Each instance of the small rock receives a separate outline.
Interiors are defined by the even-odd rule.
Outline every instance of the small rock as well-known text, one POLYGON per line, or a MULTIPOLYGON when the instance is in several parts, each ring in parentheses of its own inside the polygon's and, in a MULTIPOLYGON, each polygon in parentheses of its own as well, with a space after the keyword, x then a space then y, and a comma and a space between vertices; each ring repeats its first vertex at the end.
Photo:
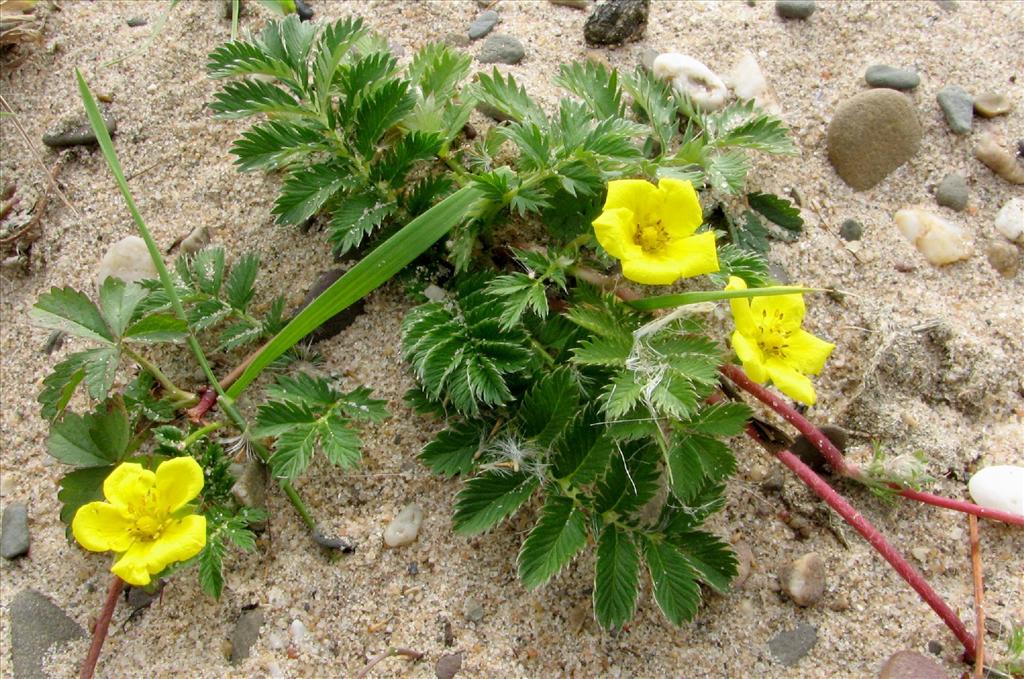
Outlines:
MULTIPOLYGON (((1000 177, 1013 184, 1024 184, 1024 168, 1013 154, 1006 150, 992 134, 986 133, 981 138, 975 150, 975 156, 1000 177)), ((1024 156, 1024 139, 1017 144, 1023 158, 1024 156)))
POLYGON ((888 658, 879 673, 879 679, 947 679, 947 675, 944 669, 933 660, 914 651, 899 651, 888 658))
POLYGON ((435 675, 437 679, 451 679, 461 670, 462 662, 462 653, 449 654, 442 656, 437 662, 435 666, 435 675))
POLYGON ((732 546, 737 560, 737 574, 731 583, 731 587, 734 591, 742 588, 749 577, 752 568, 753 558, 753 553, 750 547, 744 542, 738 542, 732 546))
POLYGON ((858 221, 854 219, 846 219, 842 224, 840 228, 840 236, 847 241, 858 241, 862 238, 863 232, 863 225, 858 221))
POLYGON ((818 554, 812 552, 797 559, 783 568, 779 575, 781 588, 795 603, 801 606, 811 606, 818 602, 825 592, 826 580, 825 564, 818 554))
MULTIPOLYGON (((247 460, 243 462, 232 464, 230 472, 237 478, 230 491, 233 497, 241 506, 266 510, 266 485, 268 477, 267 471, 263 463, 257 460, 247 460)), ((259 530, 265 527, 261 525, 252 525, 254 529, 259 530)))
MULTIPOLYGON (((826 460, 816 446, 801 434, 794 441, 789 450, 815 471, 819 473, 824 473, 831 470, 826 460)), ((843 428, 833 425, 824 425, 819 428, 826 437, 841 453, 845 452, 848 438, 848 434, 843 428)))
POLYGON ((10 560, 20 557, 28 552, 30 540, 28 525, 28 514, 26 505, 22 503, 12 503, 5 508, 0 523, 0 557, 10 560))
POLYGON ((936 189, 936 202, 941 206, 947 207, 958 212, 962 211, 966 208, 968 200, 968 188, 965 180, 960 174, 952 173, 945 176, 936 189))
POLYGON ((914 109, 907 97, 891 89, 873 89, 854 96, 841 104, 830 122, 827 134, 828 157, 835 170, 846 183, 856 190, 865 190, 874 186, 916 154, 920 146, 922 131, 914 109))
POLYGON ((1008 97, 1004 94, 993 92, 987 92, 980 95, 974 99, 973 104, 975 112, 985 118, 991 118, 1007 114, 1012 110, 1012 106, 1008 97))
POLYGON ((958 5, 957 0, 933 0, 939 7, 945 11, 950 12, 957 11, 958 5))
POLYGON ((785 19, 799 19, 803 20, 809 18, 816 10, 816 4, 814 0, 777 0, 775 4, 776 13, 781 17, 785 19))
POLYGON ((471 23, 468 32, 468 37, 472 40, 480 39, 490 33, 499 20, 499 13, 493 10, 486 10, 478 15, 476 19, 471 23))
POLYGON ((443 43, 451 47, 465 47, 469 45, 471 41, 466 34, 451 32, 445 35, 442 39, 443 43))
POLYGON ((887 88, 904 91, 913 90, 920 84, 920 77, 914 70, 904 69, 879 64, 867 67, 864 77, 868 85, 877 88, 887 88))
POLYGON ((584 37, 588 43, 602 45, 617 44, 637 40, 642 37, 645 31, 649 14, 650 0, 606 0, 596 6, 586 21, 584 27, 584 37))
POLYGON ((649 72, 653 71, 654 62, 661 52, 653 48, 647 47, 640 52, 639 59, 640 65, 644 70, 649 72))
POLYGON ((1021 255, 1017 248, 1013 245, 1004 241, 995 241, 990 243, 986 250, 986 256, 990 264, 999 274, 1005 278, 1014 278, 1020 270, 1021 262, 1021 255))
POLYGON ((969 258, 973 253, 973 248, 960 227, 949 221, 920 209, 902 209, 895 214, 895 221, 898 229, 925 257, 932 265, 942 265, 969 258))
POLYGON ((300 650, 305 648, 308 635, 308 630, 302 621, 298 619, 294 619, 289 626, 289 633, 293 646, 300 650))
POLYGON ((10 642, 13 676, 19 679, 46 679, 42 666, 43 657, 53 645, 86 638, 85 630, 47 597, 36 590, 26 589, 15 595, 8 610, 10 629, 10 642))
POLYGON ((930 640, 927 644, 928 651, 934 655, 939 656, 943 653, 944 648, 940 642, 934 640, 930 640))
POLYGON ((133 28, 135 27, 139 27, 147 25, 147 21, 144 17, 134 16, 126 20, 126 25, 133 28))
POLYGON ((574 9, 585 10, 589 8, 589 0, 549 0, 550 3, 554 5, 569 7, 574 9))
POLYGON ((478 600, 471 596, 465 599, 463 607, 463 613, 465 618, 472 622, 479 622, 484 618, 485 614, 484 608, 478 600))
POLYGON ((183 254, 194 254, 204 248, 210 243, 211 237, 211 233, 208 227, 204 225, 195 228, 180 242, 180 249, 183 254))
POLYGON ((138 236, 128 236, 112 244, 99 263, 95 282, 98 290, 107 278, 112 276, 128 282, 136 282, 146 279, 155 279, 159 276, 144 240, 138 236))
POLYGON ((997 465, 981 469, 972 476, 968 484, 969 492, 975 503, 987 508, 1009 512, 1024 516, 1024 467, 1009 465, 997 465))
POLYGON ((964 89, 957 86, 948 86, 939 91, 936 98, 950 128, 954 133, 960 135, 968 133, 971 129, 973 116, 973 99, 964 89))
POLYGON ((237 620, 231 635, 231 653, 230 660, 231 664, 237 664, 249 657, 251 649, 258 639, 264 622, 264 612, 257 607, 242 612, 237 620))
POLYGON ((492 34, 486 40, 477 58, 480 63, 492 63, 517 64, 525 57, 525 50, 521 42, 513 36, 501 34, 492 34))
MULTIPOLYGON (((312 342, 319 342, 336 336, 353 323, 364 312, 364 301, 361 299, 336 314, 326 321, 309 335, 312 342)), ((333 269, 322 274, 314 283, 296 312, 300 312, 338 280, 346 272, 340 269, 333 269)))
MULTIPOLYGON (((54 148, 61 148, 82 145, 96 144, 97 140, 86 116, 72 116, 59 122, 49 131, 43 135, 42 140, 45 145, 54 148)), ((108 134, 113 135, 117 129, 117 119, 111 114, 103 112, 102 117, 108 134)))
POLYGON ((793 666, 810 651, 817 641, 817 627, 806 623, 801 623, 795 629, 779 632, 768 642, 769 649, 778 661, 785 666, 793 666))
POLYGON ((301 21, 305 22, 313 19, 315 13, 313 9, 309 7, 305 0, 294 0, 295 8, 296 13, 301 21))
POLYGON ((671 52, 658 55, 653 64, 653 73, 656 78, 668 81, 676 92, 688 95, 699 108, 706 110, 716 110, 723 107, 728 97, 728 91, 723 80, 701 62, 684 54, 671 52))
POLYGON ((1009 240, 1024 244, 1024 198, 1013 198, 1003 205, 995 218, 994 225, 997 231, 1009 240))
POLYGON ((423 517, 422 509, 417 504, 410 504, 405 507, 391 522, 386 528, 384 534, 384 540, 387 546, 392 547, 404 546, 416 540, 420 529, 423 517))
POLYGON ((745 100, 757 100, 767 87, 767 82, 753 54, 747 51, 735 65, 729 75, 729 84, 738 99, 745 100))

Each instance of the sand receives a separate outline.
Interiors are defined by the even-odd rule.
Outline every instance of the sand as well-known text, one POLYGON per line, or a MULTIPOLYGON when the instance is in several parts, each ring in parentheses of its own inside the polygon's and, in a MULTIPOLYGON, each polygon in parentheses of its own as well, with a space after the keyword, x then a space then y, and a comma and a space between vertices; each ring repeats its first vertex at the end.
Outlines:
MULTIPOLYGON (((743 439, 734 442, 741 470, 729 487, 727 507, 711 524, 721 535, 748 544, 755 558, 749 580, 731 596, 710 596, 695 622, 677 629, 662 619, 645 585, 635 620, 615 637, 597 629, 589 610, 593 555, 582 557, 545 587, 528 594, 516 580, 514 558, 528 522, 521 516, 486 536, 468 539, 452 535, 449 516, 458 483, 432 478, 413 457, 437 425, 408 413, 400 399, 412 382, 397 353, 400 321, 409 303, 395 287, 369 297, 366 312, 343 334, 319 347, 328 371, 371 386, 396 416, 367 430, 364 468, 348 475, 317 462, 297 485, 326 529, 355 539, 358 551, 335 561, 324 558, 280 493, 270 489, 270 527, 255 554, 229 556, 226 589, 219 603, 203 596, 194 577, 175 577, 158 603, 125 625, 128 609, 119 607, 98 669, 101 677, 351 676, 391 644, 425 652, 422 662, 386 659, 370 676, 430 677, 440 655, 462 651, 466 677, 872 677, 891 652, 942 644, 937 659, 951 676, 964 671, 953 636, 886 564, 850 530, 844 547, 822 507, 788 475, 781 492, 765 491, 760 481, 779 465, 743 439), (779 594, 776 573, 783 564, 811 550, 820 554, 830 571, 827 594, 815 607, 800 609, 779 594), (257 603, 268 618, 250 659, 235 668, 225 660, 224 644, 241 609, 257 603), (792 668, 773 660, 766 641, 804 621, 819 628, 817 644, 792 668), (405 548, 386 549, 380 535, 390 519, 413 500, 426 512, 419 539, 405 548), (810 536, 800 541, 778 515, 782 508, 811 520, 810 536), (464 619, 463 604, 470 595, 485 609, 481 622, 464 619), (291 645, 288 628, 297 619, 308 629, 303 645, 291 645)), ((1020 193, 971 157, 979 132, 990 129, 1012 140, 1024 138, 1024 5, 1007 2, 960 2, 951 11, 934 2, 822 3, 808 22, 781 22, 769 2, 655 2, 644 41, 602 52, 613 65, 632 69, 644 47, 682 50, 724 74, 747 49, 755 54, 800 148, 799 157, 758 161, 748 186, 781 194, 795 188, 803 200, 807 231, 795 244, 775 244, 771 257, 797 282, 844 291, 809 301, 808 327, 840 346, 818 382, 819 403, 809 416, 848 427, 855 435, 850 455, 864 463, 875 439, 895 453, 924 452, 938 492, 963 498, 969 472, 987 464, 1024 462, 1024 311, 1024 275, 1002 279, 983 256, 999 206, 1020 193), (863 70, 873 62, 915 67, 923 83, 910 95, 925 129, 922 151, 878 186, 858 194, 842 183, 827 163, 823 135, 838 102, 864 89, 863 70), (966 262, 935 269, 894 229, 895 210, 921 205, 959 222, 975 244, 976 254, 966 262), (937 90, 953 83, 973 92, 1002 90, 1016 105, 1010 116, 981 121, 967 137, 951 135, 934 100, 937 90), (968 212, 956 215, 934 205, 933 188, 949 170, 963 173, 972 192, 968 212), (865 224, 864 240, 852 250, 837 235, 847 217, 865 224)), ((81 110, 72 74, 79 67, 96 93, 109 94, 121 125, 114 141, 141 210, 162 246, 204 224, 233 256, 252 249, 263 257, 261 302, 282 293, 294 304, 332 259, 323 237, 274 226, 269 211, 279 180, 271 175, 236 173, 228 149, 244 124, 215 120, 204 107, 216 89, 202 70, 206 54, 230 35, 220 2, 182 2, 144 55, 105 65, 140 48, 165 7, 155 2, 42 2, 46 42, 4 57, 0 87, 33 144, 31 153, 8 119, 1 121, 3 178, 40 191, 46 180, 34 156, 53 166, 59 157, 37 141, 56 120, 81 110), (148 19, 148 29, 125 26, 132 15, 148 19)), ((86 628, 99 611, 109 577, 107 556, 88 554, 65 540, 55 492, 63 468, 45 455, 46 427, 33 400, 51 364, 85 345, 72 340, 50 357, 40 351, 49 333, 27 323, 27 312, 39 294, 58 284, 90 290, 96 264, 109 244, 133 232, 133 225, 98 152, 78 149, 62 160, 61 185, 78 214, 51 198, 28 273, 3 272, 0 503, 28 502, 32 540, 30 557, 0 564, 0 673, 10 677, 8 604, 23 587, 39 588, 86 628)), ((970 628, 973 624, 966 518, 930 507, 880 504, 865 490, 844 486, 853 502, 922 569, 970 628)), ((581 29, 587 13, 542 2, 500 1, 501 31, 521 38, 528 57, 510 71, 549 109, 560 95, 549 83, 560 62, 587 55, 581 29)), ((406 53, 451 31, 462 33, 479 10, 475 2, 320 2, 312 3, 321 19, 359 13, 406 53)), ((1024 621, 1024 532, 982 522, 988 615, 1005 624, 1024 621)), ((51 677, 74 676, 88 644, 82 640, 47 660, 51 677)), ((260 26, 268 14, 255 7, 242 20, 243 30, 260 26)), ((998 661, 1006 646, 990 636, 988 645, 998 661)))

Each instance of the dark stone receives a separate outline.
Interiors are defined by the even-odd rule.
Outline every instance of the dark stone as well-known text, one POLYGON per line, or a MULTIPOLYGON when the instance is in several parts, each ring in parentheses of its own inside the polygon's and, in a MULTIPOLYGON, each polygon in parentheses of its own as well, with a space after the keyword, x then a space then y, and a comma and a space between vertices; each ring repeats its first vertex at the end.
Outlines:
POLYGON ((499 21, 499 13, 493 10, 486 10, 477 16, 477 17, 470 25, 468 31, 468 36, 471 40, 475 40, 485 37, 496 26, 499 21))
POLYGON ((943 112, 948 125, 955 134, 961 135, 969 133, 972 126, 974 106, 973 99, 963 88, 956 86, 947 86, 938 92, 936 99, 943 112))
POLYGON ((548 0, 551 4, 569 7, 574 9, 585 10, 589 8, 589 0, 548 0))
POLYGON ((0 557, 10 560, 20 557, 27 553, 29 549, 30 539, 28 525, 28 519, 27 506, 22 503, 12 503, 5 508, 0 523, 0 557))
MULTIPOLYGON (((86 117, 82 116, 74 116, 60 121, 55 127, 42 136, 42 140, 45 145, 54 148, 60 148, 81 145, 95 144, 97 139, 86 117)), ((103 112, 103 120, 108 133, 112 135, 117 131, 117 120, 113 115, 103 112)))
POLYGON ((600 45, 618 44, 639 39, 644 35, 649 15, 650 0, 608 0, 596 6, 584 24, 584 37, 588 43, 600 45))
POLYGON ((26 589, 18 593, 13 599, 9 608, 13 678, 18 679, 47 679, 42 669, 42 658, 52 646, 87 637, 85 630, 47 597, 36 590, 26 589))
POLYGON ((840 236, 847 241, 857 241, 861 239, 863 234, 863 226, 859 221, 852 219, 847 219, 842 224, 840 228, 840 236))
POLYGON ((797 19, 804 20, 810 17, 816 10, 816 4, 814 0, 777 0, 775 7, 776 13, 781 17, 785 19, 797 19))
POLYGON ((934 655, 939 656, 943 653, 944 649, 943 645, 939 641, 932 640, 927 643, 927 647, 928 651, 934 655))
POLYGON ((782 664, 788 667, 794 665, 810 651, 817 641, 817 627, 806 623, 801 623, 795 629, 779 632, 768 642, 769 649, 773 656, 782 664))
POLYGON ((477 58, 480 63, 501 63, 513 65, 518 63, 525 57, 525 50, 521 42, 513 36, 501 34, 492 34, 486 40, 477 58))
MULTIPOLYGON (((831 469, 818 449, 805 436, 799 435, 790 448, 790 451, 816 472, 822 473, 831 469)), ((848 436, 845 430, 839 427, 831 425, 825 425, 819 428, 841 453, 845 451, 848 436)))
POLYGON ((129 18, 126 22, 127 26, 134 28, 135 27, 141 27, 147 25, 148 22, 145 18, 136 16, 129 18))
POLYGON ((948 676, 944 669, 933 660, 921 654, 911 651, 900 651, 890 656, 879 672, 879 679, 947 679, 948 676))
POLYGON ((968 188, 965 180, 960 174, 952 173, 945 176, 936 189, 936 202, 941 206, 947 207, 955 211, 960 212, 966 208, 968 201, 968 188))
POLYGON ((259 607, 244 611, 240 615, 231 634, 231 651, 230 662, 235 665, 248 658, 252 647, 259 638, 260 631, 264 623, 264 613, 259 607))
POLYGON ((295 4, 296 13, 299 17, 300 21, 309 21, 313 19, 315 13, 312 8, 309 7, 305 0, 294 0, 295 4))
POLYGON ((443 656, 438 660, 435 666, 435 676, 439 679, 451 679, 461 670, 462 662, 462 652, 443 656))
MULTIPOLYGON (((353 323, 364 311, 364 303, 362 298, 326 321, 309 335, 312 342, 319 342, 337 335, 353 323)), ((346 272, 337 268, 323 274, 313 285, 296 312, 300 312, 315 300, 318 296, 324 292, 346 272)))

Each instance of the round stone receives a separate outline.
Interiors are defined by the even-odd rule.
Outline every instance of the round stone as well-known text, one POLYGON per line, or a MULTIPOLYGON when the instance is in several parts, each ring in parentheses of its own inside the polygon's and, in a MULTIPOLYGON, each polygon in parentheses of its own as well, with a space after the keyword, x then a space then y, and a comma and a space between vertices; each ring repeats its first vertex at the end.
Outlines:
POLYGON ((96 277, 96 286, 98 290, 108 277, 115 277, 127 282, 135 282, 146 279, 156 279, 158 275, 156 268, 151 258, 145 242, 140 236, 128 236, 113 244, 108 250, 98 265, 96 277))
POLYGON ((1012 106, 1008 97, 1004 94, 992 92, 986 92, 975 98, 973 103, 974 111, 983 117, 988 118, 1005 115, 1011 111, 1012 106))
POLYGON ((859 221, 852 219, 847 219, 842 224, 840 228, 840 236, 847 241, 857 241, 861 239, 863 234, 863 226, 859 221))
POLYGON ((468 36, 471 40, 475 40, 484 37, 492 30, 499 20, 499 13, 493 10, 488 10, 481 13, 470 25, 468 32, 468 36))
POLYGON ((1002 240, 996 240, 989 244, 986 250, 986 256, 990 264, 999 274, 1005 278, 1014 278, 1020 270, 1021 260, 1021 254, 1015 246, 1002 240))
POLYGON ((1024 467, 1009 465, 996 465, 981 469, 972 476, 968 484, 969 492, 975 503, 984 507, 991 509, 1004 511, 1024 516, 1024 467))
POLYGON ((947 207, 955 211, 960 212, 966 208, 968 200, 968 188, 965 180, 961 175, 954 173, 949 174, 941 181, 936 190, 936 202, 941 206, 947 207))
POLYGON ((607 0, 596 6, 584 24, 584 37, 588 43, 598 45, 618 44, 639 39, 645 33, 650 7, 650 0, 607 0))
POLYGON ((477 58, 480 63, 494 63, 517 64, 525 57, 525 50, 521 42, 513 36, 500 34, 492 34, 486 40, 477 58))
POLYGON ((900 651, 889 657, 879 673, 879 679, 946 679, 947 674, 934 660, 913 651, 900 651))
POLYGON ((777 0, 775 7, 776 13, 781 17, 787 19, 798 19, 803 20, 809 18, 816 10, 816 4, 814 0, 777 0))
POLYGON ((1010 240, 1024 244, 1024 198, 1013 198, 1002 206, 994 221, 994 225, 997 231, 1010 240))
POLYGON ((809 606, 818 602, 824 594, 826 585, 826 575, 824 563, 818 554, 812 552, 803 556, 784 567, 780 573, 780 583, 784 592, 797 604, 801 606, 809 606))
POLYGON ((390 547, 397 547, 409 544, 416 540, 422 523, 423 515, 422 509, 417 504, 410 504, 403 509, 392 521, 385 530, 384 535, 385 544, 390 547))
POLYGON ((877 88, 888 88, 898 90, 912 90, 920 84, 920 76, 913 70, 897 68, 886 65, 871 65, 865 72, 865 80, 869 86, 877 88))

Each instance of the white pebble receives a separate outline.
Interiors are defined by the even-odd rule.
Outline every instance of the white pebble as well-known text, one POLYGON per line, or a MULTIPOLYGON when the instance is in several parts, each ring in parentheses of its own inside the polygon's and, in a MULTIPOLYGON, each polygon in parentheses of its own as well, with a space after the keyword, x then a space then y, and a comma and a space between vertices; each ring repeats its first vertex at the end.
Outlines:
POLYGON ((757 100, 767 86, 766 80, 757 62, 752 53, 746 52, 733 68, 729 76, 729 84, 738 98, 746 100, 757 100))
POLYGON ((970 480, 968 486, 970 494, 976 504, 991 509, 1009 512, 1024 516, 1024 467, 1008 465, 998 465, 984 468, 973 475, 970 480))
POLYGON ((970 242, 966 240, 963 230, 954 223, 921 209, 912 208, 898 211, 895 216, 896 225, 902 234, 934 265, 942 265, 969 258, 973 253, 973 248, 970 242))
POLYGON ((699 108, 706 110, 716 110, 724 106, 729 93, 722 79, 701 62, 691 57, 678 53, 671 52, 658 55, 653 64, 653 73, 657 79, 667 80, 678 93, 688 95, 699 108))
POLYGON ((384 540, 386 545, 390 547, 397 547, 406 545, 416 540, 423 518, 422 508, 415 504, 410 504, 401 511, 384 530, 384 540))
POLYGON ((996 217, 994 223, 997 230, 1009 240, 1024 244, 1024 199, 1018 198, 1013 198, 1003 205, 996 217))
POLYGON ((96 280, 97 290, 107 278, 112 276, 128 282, 135 282, 145 279, 155 279, 158 275, 144 240, 137 236, 128 236, 114 243, 107 251, 98 265, 96 280))
POLYGON ((296 619, 291 622, 289 630, 293 645, 303 649, 307 634, 307 629, 300 619, 296 619))

